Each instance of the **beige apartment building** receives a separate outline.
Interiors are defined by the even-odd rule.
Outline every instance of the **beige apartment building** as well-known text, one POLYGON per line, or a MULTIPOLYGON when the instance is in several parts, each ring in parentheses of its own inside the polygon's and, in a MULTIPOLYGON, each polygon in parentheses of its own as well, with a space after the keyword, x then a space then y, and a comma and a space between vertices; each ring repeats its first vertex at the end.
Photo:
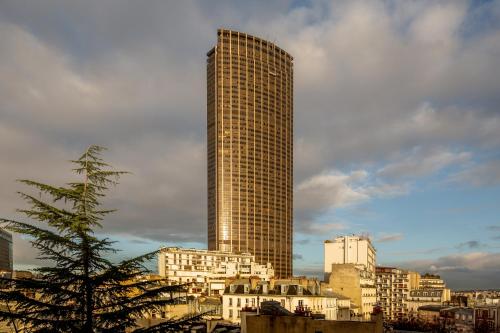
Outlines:
POLYGON ((369 320, 377 301, 375 280, 372 274, 353 264, 332 264, 331 273, 328 280, 323 284, 323 289, 342 295, 350 299, 352 303, 351 311, 352 309, 351 320, 369 320))
POLYGON ((208 249, 214 250, 252 253, 258 262, 271 262, 278 278, 292 276, 293 146, 293 59, 288 53, 269 41, 244 33, 219 28, 217 32, 217 45, 207 53, 207 119, 208 185, 208 249))
POLYGON ((323 315, 325 320, 349 320, 350 304, 349 299, 340 295, 329 292, 322 292, 319 281, 315 280, 307 280, 289 279, 265 281, 261 281, 254 279, 239 279, 228 284, 222 297, 223 313, 223 318, 232 322, 241 322, 241 312, 246 310, 255 311, 260 307, 262 302, 271 301, 277 302, 284 308, 292 313, 296 311, 306 313, 323 315))
POLYGON ((408 297, 408 312, 409 316, 414 316, 418 312, 418 308, 422 306, 441 306, 444 302, 448 302, 450 299, 450 290, 445 288, 446 289, 418 289, 410 291, 408 297))
POLYGON ((421 275, 417 272, 412 271, 408 271, 409 287, 410 290, 412 290, 420 288, 420 279, 421 275))
POLYGON ((410 290, 410 272, 402 269, 391 267, 376 267, 376 273, 377 299, 378 303, 383 310, 385 320, 398 320, 407 317, 408 313, 408 306, 407 301, 410 290))

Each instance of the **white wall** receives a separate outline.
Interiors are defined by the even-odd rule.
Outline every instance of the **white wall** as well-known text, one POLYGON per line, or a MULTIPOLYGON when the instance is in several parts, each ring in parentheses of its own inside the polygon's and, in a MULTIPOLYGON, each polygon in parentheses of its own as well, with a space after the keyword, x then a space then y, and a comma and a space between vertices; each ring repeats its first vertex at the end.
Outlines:
POLYGON ((373 272, 375 272, 375 254, 372 250, 368 239, 361 238, 357 236, 342 236, 344 237, 339 237, 332 241, 326 242, 324 244, 324 273, 331 273, 331 264, 351 264, 364 265, 366 270, 373 272))
POLYGON ((304 306, 308 307, 311 311, 324 314, 326 320, 337 320, 338 312, 337 300, 335 297, 319 296, 304 296, 268 295, 262 294, 258 295, 244 294, 235 295, 231 294, 224 294, 222 303, 223 309, 223 319, 235 322, 240 322, 240 318, 238 318, 238 312, 241 308, 246 306, 255 307, 259 301, 259 303, 266 301, 276 301, 281 303, 283 307, 292 312, 294 312, 301 301, 304 306), (233 316, 230 316, 231 309, 233 316), (238 307, 238 298, 240 302, 238 307))

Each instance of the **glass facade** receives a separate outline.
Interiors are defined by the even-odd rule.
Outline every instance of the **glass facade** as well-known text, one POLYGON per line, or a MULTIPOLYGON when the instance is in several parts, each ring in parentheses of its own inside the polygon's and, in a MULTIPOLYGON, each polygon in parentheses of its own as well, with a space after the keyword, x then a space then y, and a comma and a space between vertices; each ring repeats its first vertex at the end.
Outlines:
POLYGON ((220 29, 216 46, 207 53, 207 77, 208 195, 208 246, 210 250, 216 250, 253 253, 258 263, 271 262, 278 278, 292 276, 292 243, 293 123, 293 57, 272 43, 244 33, 220 29))

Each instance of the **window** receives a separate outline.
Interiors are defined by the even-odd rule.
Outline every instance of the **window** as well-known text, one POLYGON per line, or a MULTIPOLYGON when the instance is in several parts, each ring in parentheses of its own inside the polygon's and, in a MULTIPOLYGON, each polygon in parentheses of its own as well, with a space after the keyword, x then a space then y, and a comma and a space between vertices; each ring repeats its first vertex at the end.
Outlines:
POLYGON ((231 309, 229 309, 229 318, 233 318, 233 310, 231 309))
POLYGON ((241 307, 241 299, 239 298, 237 298, 237 307, 241 307))
POLYGON ((231 298, 229 298, 229 306, 232 306, 233 305, 233 301, 232 303, 233 299, 231 298))

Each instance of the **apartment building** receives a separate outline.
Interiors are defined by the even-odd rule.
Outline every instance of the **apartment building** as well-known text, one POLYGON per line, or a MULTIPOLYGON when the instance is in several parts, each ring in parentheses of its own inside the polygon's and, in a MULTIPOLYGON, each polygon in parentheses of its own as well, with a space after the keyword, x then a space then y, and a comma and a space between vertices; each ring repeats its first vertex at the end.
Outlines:
POLYGON ((410 290, 410 280, 408 271, 392 267, 376 267, 376 277, 377 297, 377 301, 383 310, 385 320, 397 320, 405 318, 408 313, 408 307, 407 300, 410 290))
POLYGON ((332 264, 354 264, 360 269, 372 273, 375 279, 375 273, 376 251, 371 242, 367 236, 341 236, 331 240, 326 240, 324 243, 324 268, 325 276, 324 280, 328 282, 328 276, 331 272, 332 264))
POLYGON ((410 290, 408 298, 408 310, 409 316, 414 316, 418 312, 418 308, 422 306, 432 305, 439 306, 443 305, 443 303, 450 300, 450 289, 418 289, 416 290, 410 290))
POLYGON ((232 277, 248 277, 253 276, 263 280, 267 281, 274 276, 274 270, 270 263, 263 265, 255 262, 255 257, 248 253, 235 253, 194 249, 188 249, 177 247, 165 247, 160 249, 158 256, 158 271, 160 276, 165 277, 173 284, 191 284, 189 291, 190 294, 203 294, 212 295, 222 293, 225 287, 225 279, 232 277))
POLYGON ((377 301, 375 281, 371 273, 365 271, 353 264, 332 264, 331 274, 329 274, 329 280, 324 284, 323 288, 344 296, 350 299, 353 305, 352 309, 353 315, 351 316, 351 320, 370 320, 370 316, 377 301))
POLYGON ((370 316, 377 301, 376 295, 375 274, 376 251, 368 237, 352 235, 350 236, 341 236, 324 242, 324 280, 327 286, 334 292, 350 298, 355 307, 353 310, 357 319, 362 320, 370 320, 370 316))
POLYGON ((283 308, 291 312, 304 313, 309 313, 312 315, 321 315, 328 320, 338 320, 336 319, 348 320, 349 316, 349 299, 340 295, 333 293, 324 293, 322 292, 318 281, 309 281, 304 284, 293 279, 270 281, 260 281, 256 279, 240 279, 234 281, 227 286, 222 297, 223 311, 223 319, 239 323, 241 320, 241 311, 246 310, 257 309, 262 302, 271 301, 279 302, 283 308))
POLYGON ((485 332, 487 328, 489 332, 495 333, 500 332, 500 304, 492 304, 488 305, 477 305, 474 309, 474 328, 481 332, 485 332))
POLYGON ((419 280, 419 288, 422 289, 445 289, 446 285, 439 275, 435 275, 427 273, 423 275, 422 274, 419 280))

